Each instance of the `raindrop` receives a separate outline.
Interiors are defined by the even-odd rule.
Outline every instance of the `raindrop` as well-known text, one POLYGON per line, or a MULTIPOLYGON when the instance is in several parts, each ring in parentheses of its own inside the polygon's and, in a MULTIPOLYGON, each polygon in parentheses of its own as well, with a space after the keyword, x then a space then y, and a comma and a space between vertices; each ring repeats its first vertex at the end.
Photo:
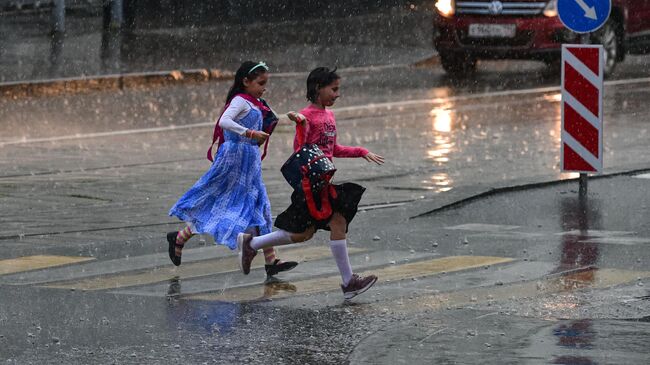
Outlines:
POLYGON ((378 236, 374 236, 373 239, 373 241, 378 241, 382 239, 378 236))

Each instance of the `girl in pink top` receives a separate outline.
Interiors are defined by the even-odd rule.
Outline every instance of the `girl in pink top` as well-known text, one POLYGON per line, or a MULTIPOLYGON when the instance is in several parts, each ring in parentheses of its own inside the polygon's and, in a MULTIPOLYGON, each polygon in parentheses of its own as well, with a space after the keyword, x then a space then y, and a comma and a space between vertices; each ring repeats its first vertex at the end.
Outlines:
MULTIPOLYGON (((376 282, 377 277, 373 275, 363 277, 353 274, 348 255, 346 236, 349 224, 356 214, 359 202, 365 190, 362 186, 350 182, 338 185, 333 184, 336 192, 336 197, 330 196, 330 204, 333 212, 328 218, 318 220, 310 215, 304 193, 300 191, 293 191, 291 205, 275 219, 275 226, 281 230, 257 237, 241 233, 238 238, 242 271, 247 273, 257 250, 275 246, 308 241, 319 228, 330 231, 330 248, 335 259, 342 278, 342 289, 345 299, 349 299, 367 290, 376 282)), ((363 158, 381 165, 384 161, 383 157, 373 153, 362 147, 351 147, 339 145, 337 141, 337 129, 334 115, 329 109, 340 95, 340 78, 335 71, 324 67, 318 67, 310 73, 307 80, 307 99, 312 103, 299 113, 289 112, 289 118, 298 124, 303 124, 306 130, 306 143, 316 143, 327 157, 363 158)), ((300 147, 296 136, 294 140, 294 150, 300 147)))

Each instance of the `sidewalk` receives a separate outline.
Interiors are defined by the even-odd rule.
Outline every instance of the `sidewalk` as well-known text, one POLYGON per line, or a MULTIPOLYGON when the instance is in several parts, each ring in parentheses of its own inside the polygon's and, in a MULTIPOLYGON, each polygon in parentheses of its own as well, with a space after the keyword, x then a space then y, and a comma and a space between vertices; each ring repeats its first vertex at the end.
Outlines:
MULTIPOLYGON (((496 194, 426 216, 410 220, 401 237, 419 253, 426 249, 421 243, 428 242, 429 250, 444 256, 468 254, 514 257, 515 263, 495 272, 487 268, 451 280, 444 275, 401 284, 400 290, 409 294, 408 298, 401 297, 399 304, 382 303, 376 306, 403 316, 398 325, 384 327, 362 340, 348 358, 351 364, 440 363, 486 364, 519 363, 524 359, 536 358, 541 363, 554 363, 554 359, 564 357, 591 359, 588 363, 627 364, 644 364, 649 353, 645 344, 648 335, 647 318, 650 307, 648 298, 650 251, 650 174, 646 172, 637 175, 608 177, 590 180, 588 197, 578 198, 578 181, 560 182, 546 186, 496 194), (585 345, 576 347, 562 346, 563 331, 572 331, 572 340, 585 345), (621 345, 610 349, 609 342, 621 345), (469 283, 471 288, 458 289, 469 283), (480 353, 481 362, 475 358, 480 353)), ((381 293, 387 296, 391 289, 382 284, 381 293)), ((311 305, 321 298, 306 302, 311 305)))
POLYGON ((152 29, 138 29, 120 34, 102 32, 102 17, 90 14, 72 14, 67 17, 67 33, 63 36, 49 36, 49 12, 4 16, 0 25, 0 33, 7 35, 0 40, 0 83, 83 77, 174 70, 201 69, 215 69, 233 71, 244 59, 265 60, 275 72, 306 71, 320 64, 345 67, 409 63, 429 56, 434 52, 431 40, 430 12, 419 8, 415 10, 392 8, 376 13, 329 19, 314 19, 267 22, 257 22, 249 24, 222 23, 209 26, 193 27, 172 27, 152 29))
MULTIPOLYGON (((3 334, 9 357, 16 363, 40 362, 93 363, 168 363, 171 359, 194 363, 283 363, 356 364, 437 363, 488 364, 521 363, 533 357, 541 363, 552 363, 557 356, 578 356, 593 359, 594 363, 643 364, 647 356, 647 325, 640 320, 650 311, 650 301, 643 300, 650 282, 649 261, 650 228, 646 225, 650 203, 650 178, 622 176, 592 180, 587 200, 578 200, 575 181, 495 195, 407 222, 395 222, 396 209, 373 210, 359 214, 356 235, 380 235, 382 240, 352 245, 354 266, 382 273, 376 286, 349 305, 343 305, 334 281, 339 279, 326 246, 305 245, 296 250, 313 250, 296 271, 284 276, 286 288, 263 287, 259 282, 261 268, 249 278, 240 275, 233 259, 229 268, 221 254, 212 247, 187 248, 182 272, 168 266, 164 252, 154 255, 149 251, 125 258, 4 276, 6 295, 0 297, 0 305, 9 321, 3 334), (418 271, 416 264, 472 256, 508 259, 502 263, 450 267, 433 271, 430 265, 418 271), (35 294, 64 304, 64 316, 45 305, 34 306, 35 294), (51 285, 25 293, 19 281, 51 285), (404 256, 393 256, 370 245, 402 250, 404 256), (569 336, 588 346, 561 346, 569 336), (263 291, 263 300, 245 301, 263 291), (25 332, 33 345, 25 351, 25 332), (608 352, 608 341, 621 345, 608 352), (100 273, 110 273, 113 278, 95 277, 100 273), (416 268, 401 273, 400 267, 416 268)), ((132 230, 111 235, 133 234, 132 230)))

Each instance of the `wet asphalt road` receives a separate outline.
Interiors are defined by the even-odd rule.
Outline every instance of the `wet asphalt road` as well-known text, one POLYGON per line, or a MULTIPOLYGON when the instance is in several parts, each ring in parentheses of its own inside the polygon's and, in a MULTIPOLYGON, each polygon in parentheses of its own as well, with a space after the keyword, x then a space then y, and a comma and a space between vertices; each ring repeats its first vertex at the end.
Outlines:
MULTIPOLYGON (((319 234, 313 243, 284 253, 301 261, 299 268, 282 276, 286 282, 263 286, 259 268, 249 278, 238 274, 230 251, 212 247, 209 238, 193 239, 180 270, 170 268, 161 236, 179 225, 165 215, 169 206, 208 166, 202 157, 212 128, 205 124, 227 85, 219 83, 10 101, 5 101, 5 120, 13 120, 9 135, 3 133, 2 190, 2 259, 45 255, 89 258, 93 261, 2 275, 2 355, 12 363, 239 363, 385 363, 476 363, 478 356, 489 363, 543 363, 585 359, 597 363, 646 363, 648 296, 648 180, 628 177, 592 181, 588 202, 579 202, 574 181, 556 187, 501 194, 456 208, 439 210, 442 206, 499 187, 566 178, 558 170, 559 103, 556 89, 472 93, 447 86, 432 87, 440 77, 440 70, 396 67, 377 72, 343 72, 345 89, 337 109, 341 143, 362 144, 389 158, 382 168, 354 160, 337 160, 337 179, 358 181, 369 188, 350 235, 353 267, 379 274, 381 282, 351 305, 344 305, 337 289, 337 272, 329 257, 326 234, 319 234), (620 350, 613 355, 604 338, 615 338, 620 350), (188 129, 163 129, 173 123, 188 129), (38 122, 54 128, 34 128, 38 122)), ((615 172, 649 168, 646 98, 650 88, 646 81, 611 83, 606 89, 606 171, 615 172)), ((283 209, 290 192, 277 170, 290 149, 291 129, 285 123, 274 136, 264 174, 275 214, 283 209)), ((276 77, 267 98, 282 111, 299 108, 302 77, 276 77)))
MULTIPOLYGON (((163 234, 180 226, 165 214, 170 206, 209 166, 203 157, 211 138, 211 120, 216 116, 229 83, 219 82, 33 98, 0 99, 0 294, 0 360, 9 364, 40 364, 297 363, 324 364, 472 363, 647 364, 650 263, 650 180, 642 175, 650 170, 649 80, 632 80, 648 77, 648 57, 631 57, 605 89, 605 172, 636 172, 590 182, 588 199, 578 199, 576 181, 495 194, 460 205, 447 205, 501 188, 573 177, 559 172, 559 80, 534 62, 482 63, 475 77, 461 82, 448 79, 438 67, 413 68, 405 61, 377 69, 343 70, 343 96, 335 106, 341 144, 362 145, 388 158, 381 168, 358 160, 337 160, 337 181, 358 181, 368 189, 349 235, 352 265, 359 271, 378 273, 381 282, 351 304, 344 304, 338 289, 338 275, 322 232, 310 244, 284 249, 281 256, 301 261, 297 269, 281 276, 282 282, 266 284, 260 267, 247 277, 238 273, 232 251, 214 247, 208 237, 194 238, 184 253, 184 263, 178 270, 169 264, 163 234)), ((290 191, 278 171, 291 149, 292 130, 286 119, 273 136, 264 170, 274 215, 285 209, 290 191)), ((303 107, 304 72, 276 74, 265 97, 281 112, 303 107)))

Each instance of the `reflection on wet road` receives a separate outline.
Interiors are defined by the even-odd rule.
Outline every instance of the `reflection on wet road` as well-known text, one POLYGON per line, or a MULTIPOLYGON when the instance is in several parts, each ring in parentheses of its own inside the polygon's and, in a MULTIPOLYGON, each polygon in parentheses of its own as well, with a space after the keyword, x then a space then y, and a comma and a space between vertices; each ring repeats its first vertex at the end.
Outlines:
MULTIPOLYGON (((162 241, 166 230, 178 223, 165 215, 170 205, 208 166, 203 156, 211 135, 211 122, 227 85, 217 83, 34 99, 0 100, 4 123, 0 128, 0 197, 3 209, 0 239, 6 254, 25 257, 11 269, 0 276, 2 318, 17 318, 7 341, 12 352, 22 354, 26 331, 39 352, 54 341, 33 331, 34 325, 68 328, 59 348, 83 359, 87 352, 102 352, 86 342, 93 334, 118 335, 105 359, 183 359, 201 363, 217 352, 224 363, 236 362, 240 353, 261 339, 272 339, 263 347, 282 350, 282 338, 298 345, 272 358, 305 356, 305 362, 396 363, 428 363, 435 354, 440 363, 480 358, 483 363, 591 363, 606 363, 607 338, 619 345, 616 360, 647 358, 646 322, 585 319, 584 310, 624 309, 633 302, 630 318, 638 318, 650 273, 647 269, 647 196, 613 196, 606 188, 613 183, 621 194, 647 190, 648 179, 626 177, 594 180, 588 201, 575 198, 569 184, 497 195, 413 219, 416 208, 429 209, 497 187, 569 177, 559 173, 559 101, 556 87, 472 93, 494 81, 488 76, 463 90, 448 85, 429 69, 405 69, 345 73, 346 90, 337 111, 340 143, 365 146, 388 157, 381 169, 359 160, 337 159, 337 181, 356 180, 369 188, 351 234, 349 259, 357 271, 379 273, 380 283, 351 306, 342 304, 337 269, 326 244, 318 240, 282 251, 282 258, 294 258, 302 263, 278 281, 265 283, 260 261, 249 276, 240 275, 234 253, 212 247, 209 240, 196 240, 184 251, 183 267, 171 267, 162 241), (33 297, 74 302, 71 317, 62 317, 48 306, 31 307, 33 297), (158 353, 142 354, 138 346, 152 346, 158 353), (617 213, 632 208, 641 213, 625 217, 617 213), (628 342, 616 329, 628 330, 634 339, 628 342), (322 342, 331 343, 338 352, 323 351, 322 342), (30 260, 36 251, 52 255, 30 260), (68 348, 81 343, 81 353, 68 348)), ((614 82, 607 87, 606 171, 619 171, 649 165, 648 132, 650 82, 614 82)), ((277 171, 291 150, 293 130, 286 122, 274 134, 264 166, 264 176, 275 214, 286 206, 290 189, 277 171)), ((268 97, 283 111, 301 107, 302 78, 280 77, 268 97)), ((606 312, 597 318, 613 318, 606 312)), ((269 360, 266 351, 258 359, 269 360)))

